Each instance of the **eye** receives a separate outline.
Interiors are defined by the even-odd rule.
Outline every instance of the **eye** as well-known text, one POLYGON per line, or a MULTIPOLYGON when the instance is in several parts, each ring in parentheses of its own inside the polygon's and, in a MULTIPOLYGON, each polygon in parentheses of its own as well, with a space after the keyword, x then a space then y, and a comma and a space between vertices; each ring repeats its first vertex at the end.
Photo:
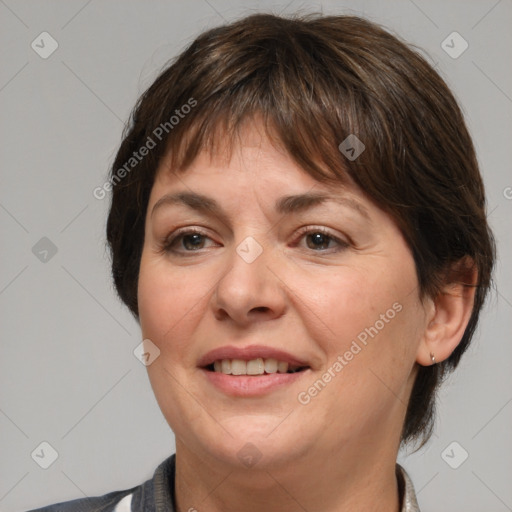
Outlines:
POLYGON ((164 244, 163 250, 166 252, 178 254, 185 252, 193 252, 204 248, 205 239, 209 239, 209 237, 204 233, 198 230, 192 230, 180 231, 175 232, 164 244), (179 249, 175 248, 181 241, 179 249))
POLYGON ((336 252, 345 249, 349 247, 349 243, 339 239, 326 229, 322 227, 307 227, 299 231, 300 239, 305 238, 307 247, 317 252, 325 252, 325 249, 329 249, 329 245, 332 241, 339 247, 333 249, 335 250, 329 252, 336 252))
MULTIPOLYGON (((164 243, 162 250, 167 253, 172 253, 179 256, 185 253, 192 253, 205 248, 205 240, 211 240, 203 231, 188 229, 182 231, 178 230, 169 238, 164 243)), ((305 238, 307 248, 319 252, 326 252, 331 249, 329 252, 337 252, 347 248, 350 244, 333 235, 330 231, 323 227, 306 227, 299 231, 299 240, 305 238), (333 243, 338 247, 329 247, 333 243)))

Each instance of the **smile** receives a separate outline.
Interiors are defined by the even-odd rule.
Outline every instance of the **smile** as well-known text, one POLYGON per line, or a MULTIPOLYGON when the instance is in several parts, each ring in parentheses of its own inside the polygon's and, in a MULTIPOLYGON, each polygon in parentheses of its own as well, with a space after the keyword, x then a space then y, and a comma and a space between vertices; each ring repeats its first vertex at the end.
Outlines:
POLYGON ((246 361, 241 359, 219 359, 214 361, 214 363, 205 368, 208 370, 227 375, 241 376, 242 375, 256 376, 268 374, 286 374, 294 373, 306 370, 307 366, 290 365, 287 361, 279 361, 274 358, 257 358, 246 361))
POLYGON ((313 369, 306 358, 291 354, 284 350, 269 346, 255 344, 244 346, 228 345, 216 348, 203 355, 198 361, 197 365, 206 381, 210 386, 224 394, 234 397, 259 397, 283 389, 311 373, 313 369))

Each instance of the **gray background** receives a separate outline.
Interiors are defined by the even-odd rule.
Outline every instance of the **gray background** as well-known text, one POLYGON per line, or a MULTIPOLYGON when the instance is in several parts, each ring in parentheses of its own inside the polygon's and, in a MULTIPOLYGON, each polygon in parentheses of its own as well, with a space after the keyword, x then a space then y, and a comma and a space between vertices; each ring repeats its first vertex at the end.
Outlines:
POLYGON ((158 464, 174 451, 174 438, 153 397, 144 366, 132 354, 141 340, 138 326, 114 294, 103 240, 108 201, 93 198, 92 189, 102 185, 120 139, 123 124, 139 94, 149 85, 163 65, 204 29, 254 11, 293 12, 297 10, 360 14, 385 25, 425 50, 460 100, 476 144, 489 198, 489 219, 499 242, 500 256, 496 276, 497 286, 485 310, 475 343, 441 393, 437 429, 432 441, 416 455, 401 453, 399 458, 412 477, 423 512, 502 512, 512 510, 512 346, 510 342, 512 307, 511 270, 511 237, 512 187, 511 163, 512 75, 510 66, 512 1, 357 1, 291 2, 215 0, 173 1, 26 1, 0 0, 0 47, 1 165, 0 213, 2 260, 0 271, 1 341, 0 374, 0 511, 19 511, 50 503, 132 487, 149 478, 158 464), (43 30, 49 32, 60 47, 44 60, 30 46, 43 30), (58 452, 58 459, 45 471, 30 456, 43 440, 58 452), (455 30, 469 43, 469 48, 455 60, 440 45, 455 30), (32 248, 45 236, 58 248, 42 261, 41 247, 32 248), (465 450, 470 456, 455 470, 446 462, 448 453, 452 466, 461 463, 465 450))

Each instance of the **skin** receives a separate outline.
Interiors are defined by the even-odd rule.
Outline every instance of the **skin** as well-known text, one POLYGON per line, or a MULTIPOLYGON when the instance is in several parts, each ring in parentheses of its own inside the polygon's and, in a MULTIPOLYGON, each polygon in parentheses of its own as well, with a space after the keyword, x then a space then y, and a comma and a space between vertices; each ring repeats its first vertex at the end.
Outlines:
POLYGON ((439 362, 450 355, 462 335, 472 307, 472 293, 453 287, 437 299, 420 300, 413 256, 395 222, 353 185, 329 188, 310 177, 282 149, 271 144, 258 122, 246 126, 230 158, 202 153, 184 173, 174 173, 165 159, 160 164, 149 201, 137 296, 142 334, 159 348, 161 354, 148 368, 149 378, 159 405, 176 438, 176 490, 178 511, 246 511, 399 511, 395 464, 408 400, 419 365, 431 365, 431 351, 439 362), (212 349, 228 344, 243 346, 253 343, 283 349, 307 361, 311 368, 290 385, 263 396, 251 398, 230 397, 212 386, 198 367, 198 359, 212 349), (402 308, 337 375, 306 406, 298 402, 298 394, 309 389, 365 329, 371 326, 397 302, 402 308), (308 211, 284 216, 275 212, 274 203, 282 195, 327 191, 355 201, 367 211, 368 219, 351 206, 328 202, 308 211), (177 191, 197 192, 216 199, 226 213, 225 220, 175 204, 152 209, 162 196, 177 191), (246 237, 253 237, 264 250, 256 260, 248 264, 235 250, 246 237), (179 227, 202 230, 206 235, 199 239, 199 250, 194 250, 194 237, 177 239, 173 245, 174 252, 165 250, 166 241, 179 227), (246 467, 236 454, 248 441, 256 447, 262 458, 252 467, 246 467), (320 226, 328 230, 330 238, 314 240, 320 226), (309 236, 298 231, 311 226, 309 236))

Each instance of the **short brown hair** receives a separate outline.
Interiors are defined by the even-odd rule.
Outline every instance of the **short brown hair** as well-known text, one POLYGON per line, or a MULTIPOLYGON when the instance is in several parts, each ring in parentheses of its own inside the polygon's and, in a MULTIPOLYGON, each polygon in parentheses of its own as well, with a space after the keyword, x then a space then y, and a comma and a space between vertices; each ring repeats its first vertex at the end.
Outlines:
POLYGON ((418 440, 427 441, 433 430, 436 392, 446 373, 456 368, 473 335, 490 284, 495 255, 494 239, 487 223, 484 189, 472 141, 457 103, 444 81, 419 53, 381 27, 360 17, 311 15, 286 18, 268 14, 255 14, 202 34, 162 72, 136 104, 111 170, 112 200, 107 226, 107 237, 111 252, 113 278, 119 296, 138 320, 137 289, 146 211, 158 164, 165 153, 171 155, 173 171, 186 170, 202 149, 212 150, 220 144, 232 145, 244 121, 261 115, 268 133, 302 168, 318 181, 339 183, 351 178, 376 204, 391 215, 401 229, 414 257, 419 283, 419 296, 436 297, 449 267, 469 255, 479 275, 472 314, 461 342, 445 362, 419 369, 411 396, 402 433, 402 441, 418 440), (356 160, 347 159, 337 147, 349 134, 355 134, 365 145, 365 150, 356 160), (129 169, 126 165, 136 152, 158 139, 158 143, 129 169))

